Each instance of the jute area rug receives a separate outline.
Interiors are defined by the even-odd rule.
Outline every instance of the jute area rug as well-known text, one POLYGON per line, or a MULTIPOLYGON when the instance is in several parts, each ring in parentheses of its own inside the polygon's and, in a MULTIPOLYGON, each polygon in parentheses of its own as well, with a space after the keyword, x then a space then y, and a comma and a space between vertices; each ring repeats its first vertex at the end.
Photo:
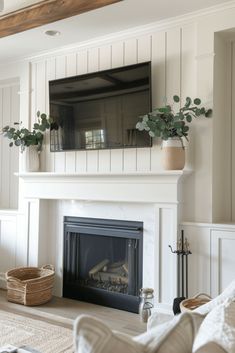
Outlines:
POLYGON ((6 307, 0 305, 0 347, 10 344, 17 347, 24 346, 29 346, 41 353, 74 353, 73 344, 73 338, 72 329, 68 328, 65 323, 64 327, 61 318, 57 323, 56 317, 51 318, 45 317, 45 320, 42 316, 38 317, 33 315, 28 315, 22 312, 11 311, 6 307))

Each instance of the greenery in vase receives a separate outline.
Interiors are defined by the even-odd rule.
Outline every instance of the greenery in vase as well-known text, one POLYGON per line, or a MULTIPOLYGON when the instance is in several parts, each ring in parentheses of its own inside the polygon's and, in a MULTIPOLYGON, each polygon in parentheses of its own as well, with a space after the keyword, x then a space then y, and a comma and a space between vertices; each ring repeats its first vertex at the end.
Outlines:
POLYGON ((26 128, 20 126, 23 124, 15 122, 14 125, 18 127, 14 127, 6 126, 2 128, 3 136, 13 141, 9 143, 10 148, 14 145, 20 147, 22 152, 28 147, 32 145, 37 146, 37 150, 41 152, 44 132, 50 128, 53 119, 50 118, 44 113, 41 114, 39 110, 37 113, 38 122, 34 123, 32 131, 26 128))
MULTIPOLYGON (((205 107, 201 107, 201 99, 197 98, 193 100, 189 97, 187 97, 184 105, 175 113, 172 106, 167 104, 163 107, 157 108, 151 112, 141 117, 141 121, 137 123, 136 128, 141 131, 146 130, 151 137, 159 137, 165 140, 176 137, 180 138, 184 137, 187 139, 189 128, 188 124, 192 122, 193 118, 196 118, 200 116, 211 117, 212 113, 212 109, 206 109, 205 107)), ((180 96, 174 95, 172 100, 176 103, 180 103, 180 96)))

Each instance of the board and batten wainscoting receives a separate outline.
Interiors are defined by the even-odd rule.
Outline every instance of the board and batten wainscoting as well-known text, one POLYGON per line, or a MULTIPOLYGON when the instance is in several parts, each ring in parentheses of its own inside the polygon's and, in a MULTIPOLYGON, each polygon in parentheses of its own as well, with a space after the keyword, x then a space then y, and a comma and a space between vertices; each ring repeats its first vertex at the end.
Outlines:
POLYGON ((185 222, 180 225, 180 229, 184 230, 185 237, 187 237, 193 254, 189 256, 189 296, 193 296, 199 293, 207 293, 214 297, 215 297, 225 289, 235 277, 235 259, 234 255, 235 251, 235 224, 219 224, 203 223, 185 222))
POLYGON ((5 272, 12 268, 19 267, 27 265, 27 248, 28 244, 27 237, 27 228, 25 222, 25 215, 15 210, 0 210, 0 288, 6 288, 5 272))

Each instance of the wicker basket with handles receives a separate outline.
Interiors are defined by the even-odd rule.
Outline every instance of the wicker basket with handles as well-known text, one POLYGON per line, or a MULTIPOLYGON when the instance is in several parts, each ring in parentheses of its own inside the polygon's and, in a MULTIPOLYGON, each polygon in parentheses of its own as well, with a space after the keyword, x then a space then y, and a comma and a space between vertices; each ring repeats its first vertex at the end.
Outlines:
POLYGON ((52 291, 54 282, 55 272, 54 266, 50 265, 45 265, 40 268, 36 267, 23 267, 10 270, 6 273, 7 287, 7 297, 8 301, 29 306, 35 306, 43 304, 51 300, 52 296, 52 291))
POLYGON ((199 293, 201 294, 198 294, 192 298, 186 299, 181 302, 180 305, 181 312, 184 312, 191 311, 199 307, 200 306, 205 304, 209 302, 212 298, 208 295, 204 293, 199 293))

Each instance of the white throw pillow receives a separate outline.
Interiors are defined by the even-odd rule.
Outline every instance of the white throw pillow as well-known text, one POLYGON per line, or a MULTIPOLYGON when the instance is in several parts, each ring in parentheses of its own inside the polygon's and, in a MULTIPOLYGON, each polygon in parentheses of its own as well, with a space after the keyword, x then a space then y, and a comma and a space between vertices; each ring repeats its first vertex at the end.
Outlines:
POLYGON ((228 299, 235 300, 235 280, 230 283, 230 284, 221 294, 209 302, 201 306, 194 310, 194 312, 196 312, 202 315, 207 315, 208 313, 219 305, 223 303, 228 299))
POLYGON ((147 347, 146 352, 165 353, 187 353, 192 351, 192 347, 194 339, 202 322, 204 317, 198 314, 190 313, 184 313, 175 317, 170 321, 158 326, 155 328, 150 330, 146 333, 141 335, 134 338, 134 340, 142 344, 147 347))
POLYGON ((142 353, 144 349, 143 345, 140 344, 132 340, 128 335, 120 334, 111 331, 109 327, 93 317, 82 315, 76 320, 74 328, 75 328, 75 343, 76 353, 138 353, 142 353))
POLYGON ((207 352, 208 345, 213 343, 217 345, 222 348, 225 352, 230 353, 235 353, 235 302, 226 299, 225 303, 219 305, 210 312, 206 317, 202 323, 199 330, 193 345, 193 353, 198 353, 207 352))
POLYGON ((134 338, 124 334, 113 331, 105 324, 98 320, 88 316, 80 316, 75 323, 75 341, 76 353, 144 353, 191 353, 194 337, 203 319, 203 316, 196 314, 185 313, 173 319, 170 323, 166 323, 141 335, 134 338))

